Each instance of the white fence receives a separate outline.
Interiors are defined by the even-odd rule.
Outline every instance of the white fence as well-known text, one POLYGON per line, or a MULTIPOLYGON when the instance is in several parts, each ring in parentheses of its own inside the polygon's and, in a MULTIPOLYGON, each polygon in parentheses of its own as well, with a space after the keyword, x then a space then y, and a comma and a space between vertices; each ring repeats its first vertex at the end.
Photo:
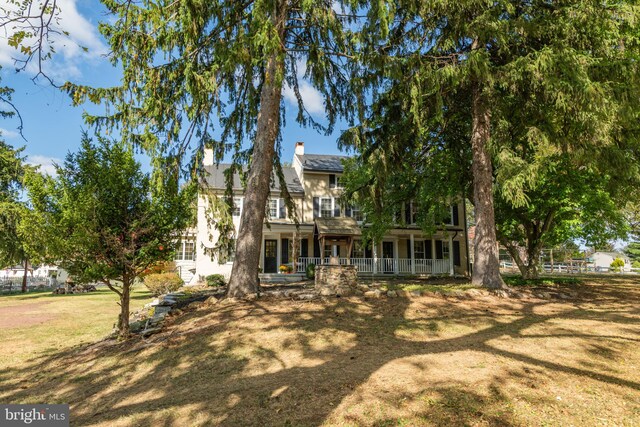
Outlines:
MULTIPOLYGON (((358 269, 358 273, 374 273, 374 263, 375 265, 375 272, 382 274, 386 273, 397 274, 449 274, 451 269, 450 260, 440 259, 415 259, 417 260, 398 258, 381 258, 377 259, 369 258, 339 258, 340 265, 356 265, 358 269)), ((323 260, 319 257, 299 257, 297 271, 304 272, 309 264, 321 265, 323 260)), ((324 263, 329 264, 329 258, 324 258, 324 263)))
MULTIPOLYGON (((57 286, 57 282, 55 278, 47 277, 27 277, 27 286, 28 290, 33 290, 39 288, 53 288, 57 286)), ((11 292, 20 291, 22 287, 22 277, 0 277, 0 293, 5 292, 11 292)))
MULTIPOLYGON (((548 273, 570 274, 589 273, 634 274, 640 274, 640 269, 634 268, 626 269, 622 271, 617 271, 608 267, 595 267, 591 265, 586 266, 584 265, 576 264, 554 263, 553 268, 548 263, 540 266, 541 272, 548 273)), ((512 270, 516 270, 519 268, 514 263, 503 261, 499 264, 502 269, 512 270)))

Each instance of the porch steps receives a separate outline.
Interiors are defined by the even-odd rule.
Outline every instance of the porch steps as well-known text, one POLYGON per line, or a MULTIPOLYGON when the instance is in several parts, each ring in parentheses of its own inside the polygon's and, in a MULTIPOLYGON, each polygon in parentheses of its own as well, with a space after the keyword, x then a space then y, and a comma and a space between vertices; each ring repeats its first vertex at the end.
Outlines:
POLYGON ((259 277, 262 283, 288 283, 297 282, 301 281, 306 280, 306 275, 303 273, 288 274, 268 273, 260 273, 259 277))

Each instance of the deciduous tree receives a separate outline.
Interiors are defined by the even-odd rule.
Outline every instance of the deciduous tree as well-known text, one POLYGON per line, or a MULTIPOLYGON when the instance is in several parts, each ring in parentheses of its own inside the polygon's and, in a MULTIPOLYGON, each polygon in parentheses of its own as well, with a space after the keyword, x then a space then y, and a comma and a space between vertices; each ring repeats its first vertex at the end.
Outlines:
POLYGON ((142 172, 134 157, 132 149, 125 144, 101 138, 95 144, 85 133, 78 153, 68 154, 63 165, 57 168, 58 178, 54 181, 50 178, 43 184, 42 180, 31 185, 35 211, 51 239, 51 251, 59 260, 59 264, 80 282, 102 282, 118 295, 121 308, 117 325, 120 338, 126 338, 129 333, 129 312, 131 288, 137 278, 154 263, 171 258, 175 241, 186 225, 189 217, 189 189, 178 190, 177 175, 166 174, 160 186, 153 186, 149 175, 142 172))

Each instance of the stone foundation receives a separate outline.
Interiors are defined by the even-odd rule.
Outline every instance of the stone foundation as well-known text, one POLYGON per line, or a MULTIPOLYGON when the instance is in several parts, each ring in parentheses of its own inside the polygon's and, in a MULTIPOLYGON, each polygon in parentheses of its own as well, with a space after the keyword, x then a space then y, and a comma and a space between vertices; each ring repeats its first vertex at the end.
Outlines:
POLYGON ((317 265, 315 271, 315 288, 321 295, 326 296, 334 295, 339 296, 346 296, 354 294, 357 287, 357 267, 354 265, 338 265, 331 264, 327 265, 317 265))

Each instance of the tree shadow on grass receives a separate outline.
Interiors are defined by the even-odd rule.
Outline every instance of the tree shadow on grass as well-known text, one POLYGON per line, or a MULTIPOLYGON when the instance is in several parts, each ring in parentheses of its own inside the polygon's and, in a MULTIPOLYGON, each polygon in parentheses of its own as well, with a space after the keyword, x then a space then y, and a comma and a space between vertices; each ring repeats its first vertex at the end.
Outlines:
MULTIPOLYGON (((545 313, 544 308, 558 303, 527 300, 488 303, 475 307, 454 298, 365 301, 353 298, 309 303, 264 300, 200 309, 176 318, 163 333, 144 341, 134 340, 120 344, 107 343, 62 352, 52 357, 37 358, 0 375, 0 402, 70 402, 73 425, 141 425, 319 425, 325 423, 352 423, 358 425, 436 424, 465 425, 479 420, 488 425, 523 425, 511 409, 512 402, 505 388, 509 381, 535 382, 561 374, 620 388, 637 395, 640 383, 596 367, 586 367, 575 361, 544 357, 529 348, 509 344, 509 340, 570 339, 602 347, 607 340, 615 340, 618 346, 637 346, 638 322, 635 313, 619 312, 613 305, 615 292, 605 292, 597 311, 568 304, 545 313), (573 336, 548 324, 559 320, 600 321, 631 328, 632 337, 577 331, 573 336), (441 364, 457 373, 481 371, 485 389, 473 389, 466 378, 444 375, 441 364), (495 368, 502 361, 509 362, 510 369, 495 368), (537 334, 537 328, 549 329, 537 334)), ((626 296, 626 303, 640 299, 637 291, 626 296)), ((600 348, 599 358, 609 354, 600 348)))

